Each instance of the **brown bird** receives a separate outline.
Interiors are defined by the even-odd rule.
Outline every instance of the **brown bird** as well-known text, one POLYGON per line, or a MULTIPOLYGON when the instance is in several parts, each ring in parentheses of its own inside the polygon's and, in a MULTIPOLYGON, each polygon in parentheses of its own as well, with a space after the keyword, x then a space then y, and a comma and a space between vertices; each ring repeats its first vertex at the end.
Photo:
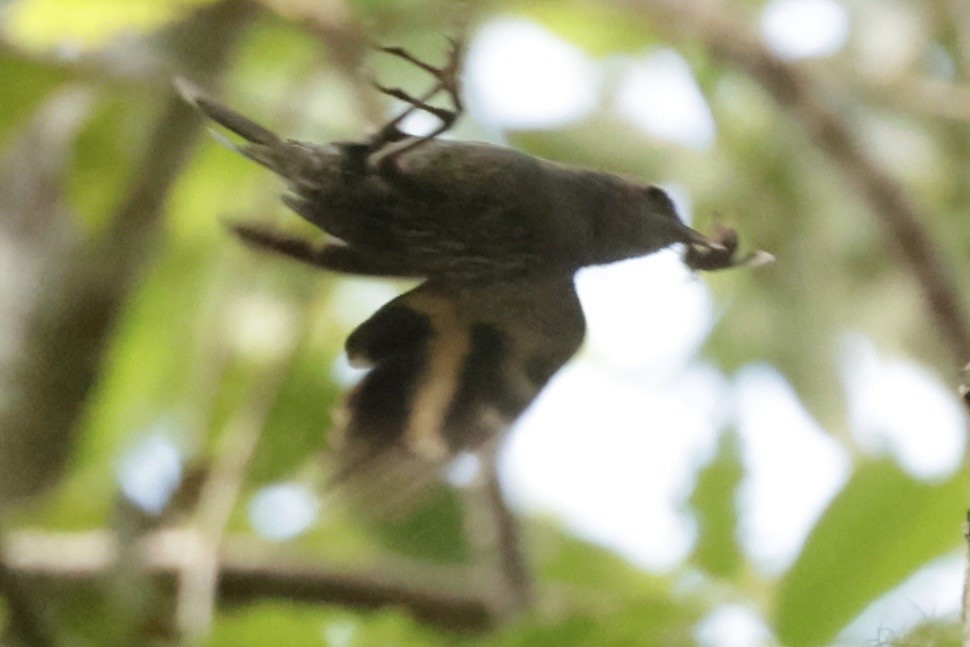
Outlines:
POLYGON ((400 492, 421 487, 458 451, 475 449, 505 431, 582 344, 586 327, 572 279, 579 268, 645 255, 677 243, 686 244, 688 266, 708 270, 734 266, 735 238, 730 249, 685 225, 664 190, 609 174, 569 167, 496 145, 438 139, 462 113, 458 79, 462 47, 452 40, 447 65, 436 69, 398 48, 383 49, 428 71, 436 80, 431 90, 417 99, 400 90, 376 87, 410 106, 366 142, 320 145, 285 139, 208 98, 184 81, 179 84, 184 96, 210 118, 247 141, 237 150, 286 179, 289 190, 282 199, 292 210, 337 240, 319 245, 252 225, 234 225, 234 230, 246 243, 333 271, 362 275, 421 278, 423 283, 384 306, 351 334, 345 345, 351 362, 370 371, 348 395, 337 417, 345 466, 337 479, 367 473, 379 476, 400 492), (442 121, 434 132, 421 138, 403 134, 398 124, 413 111, 426 111, 442 121), (444 110, 426 103, 434 94, 445 91, 453 107, 444 110))

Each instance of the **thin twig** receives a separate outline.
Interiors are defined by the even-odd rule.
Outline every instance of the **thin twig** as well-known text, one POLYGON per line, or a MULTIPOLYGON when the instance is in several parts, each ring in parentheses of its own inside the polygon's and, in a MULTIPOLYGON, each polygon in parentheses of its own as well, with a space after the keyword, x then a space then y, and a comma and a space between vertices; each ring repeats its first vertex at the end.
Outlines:
POLYGON ((285 373, 280 365, 271 377, 263 377, 256 392, 247 401, 248 405, 237 411, 226 426, 215 454, 215 461, 207 479, 202 486, 194 514, 199 540, 193 544, 180 573, 176 613, 177 624, 183 637, 194 640, 207 634, 212 624, 216 602, 220 567, 219 556, 224 533, 244 482, 245 476, 285 373))
POLYGON ((937 247, 925 226, 926 219, 903 187, 875 163, 841 113, 825 102, 823 89, 796 66, 780 59, 746 28, 713 11, 709 5, 668 0, 627 0, 631 8, 654 19, 676 35, 698 37, 716 60, 743 69, 756 81, 784 108, 802 123, 820 150, 826 154, 840 172, 852 182, 869 203, 872 212, 918 283, 933 320, 956 362, 963 363, 970 355, 970 328, 959 290, 938 256, 937 247))
POLYGON ((509 607, 519 613, 532 609, 535 599, 534 582, 526 560, 516 518, 507 505, 499 478, 495 453, 487 450, 484 453, 483 467, 484 487, 487 501, 495 527, 495 540, 497 544, 499 563, 506 585, 511 597, 509 607))

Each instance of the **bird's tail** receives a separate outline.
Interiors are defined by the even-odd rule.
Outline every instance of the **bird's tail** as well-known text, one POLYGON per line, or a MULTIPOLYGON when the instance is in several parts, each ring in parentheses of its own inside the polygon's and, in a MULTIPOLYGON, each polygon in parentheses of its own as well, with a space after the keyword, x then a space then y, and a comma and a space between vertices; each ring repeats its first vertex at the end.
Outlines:
POLYGON ((449 456, 434 461, 409 451, 403 444, 392 443, 378 448, 367 446, 342 447, 340 453, 340 465, 326 485, 327 491, 343 499, 351 501, 354 508, 364 512, 366 517, 391 521, 405 518, 424 502, 434 487, 443 484, 445 469, 453 457, 449 456))
POLYGON ((303 167, 310 161, 308 152, 305 147, 297 142, 282 139, 271 131, 241 114, 211 99, 197 86, 183 77, 176 77, 173 82, 176 89, 183 98, 211 120, 244 139, 247 143, 239 145, 213 130, 213 133, 219 141, 252 160, 280 175, 289 178, 294 178, 303 167))

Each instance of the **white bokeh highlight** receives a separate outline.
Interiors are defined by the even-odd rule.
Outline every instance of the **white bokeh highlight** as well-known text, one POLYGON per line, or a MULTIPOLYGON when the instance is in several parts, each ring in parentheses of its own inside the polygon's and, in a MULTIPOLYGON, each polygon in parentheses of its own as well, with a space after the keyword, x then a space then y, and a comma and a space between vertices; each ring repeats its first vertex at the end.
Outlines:
POLYGON ((602 267, 587 268, 577 273, 576 286, 587 320, 587 352, 619 369, 668 373, 687 362, 696 352, 710 330, 713 314, 713 306, 709 291, 705 284, 691 275, 674 251, 667 250, 655 254, 602 267))
POLYGON ((761 20, 761 30, 767 44, 777 55, 790 59, 796 59, 827 56, 839 52, 848 40, 850 25, 849 16, 844 6, 837 0, 770 0, 764 8, 761 20))
POLYGON ((450 485, 460 488, 469 486, 476 482, 481 472, 481 462, 476 454, 469 452, 461 452, 454 458, 448 466, 445 473, 445 479, 450 485))
POLYGON ((357 626, 353 621, 340 619, 328 623, 320 633, 325 642, 326 647, 354 647, 356 642, 357 626))
POLYGON ((711 457, 716 443, 716 424, 724 387, 718 372, 700 366, 662 383, 639 381, 593 365, 589 360, 569 364, 553 381, 518 423, 502 454, 503 477, 513 502, 527 509, 553 512, 578 535, 611 548, 640 566, 655 569, 671 568, 687 556, 694 539, 693 521, 684 512, 683 503, 689 494, 696 468, 711 457))
POLYGON ((335 358, 331 368, 331 376, 337 384, 345 389, 349 389, 359 383, 370 369, 357 367, 351 364, 345 351, 341 351, 335 358))
MULTIPOLYGON (((410 113, 400 122, 399 126, 400 130, 410 135, 418 137, 428 135, 441 125, 441 121, 434 116, 424 111, 417 110, 410 113)), ((389 111, 388 119, 394 118, 403 110, 407 108, 406 104, 400 102, 395 105, 393 110, 389 111)), ((450 131, 445 131, 436 137, 444 139, 452 138, 450 131)))
POLYGON ((231 303, 225 320, 227 325, 230 338, 239 354, 252 361, 261 362, 273 361, 286 353, 295 339, 297 332, 297 314, 292 305, 270 296, 255 293, 239 297, 231 303))
POLYGON ((767 645, 772 643, 772 634, 763 617, 751 608, 735 604, 725 604, 716 608, 699 623, 695 630, 695 639, 700 647, 749 647, 759 645, 767 645))
POLYGON ((358 325, 371 316, 376 311, 404 291, 401 285, 379 280, 355 277, 345 277, 334 284, 333 290, 328 300, 327 316, 334 326, 349 329, 358 325))
POLYGON ((926 369, 912 362, 882 357, 871 342, 861 335, 852 335, 844 344, 843 368, 848 396, 849 417, 853 434, 862 448, 873 454, 889 454, 913 477, 925 479, 943 479, 954 473, 963 462, 965 446, 965 418, 952 389, 945 386, 926 369))
POLYGON ((778 573, 791 564, 801 548, 809 531, 830 501, 849 478, 851 464, 847 451, 820 428, 804 408, 788 383, 776 370, 767 366, 751 366, 740 371, 735 381, 734 400, 746 474, 741 486, 741 542, 746 551, 765 573, 778 573))
POLYGON ((469 112, 478 122, 502 129, 534 129, 558 127, 583 118, 595 109, 599 100, 600 75, 597 67, 583 51, 560 38, 542 26, 524 19, 502 18, 488 23, 481 28, 469 45, 465 63, 465 87, 469 112))
POLYGON ((620 82, 615 99, 616 112, 644 133, 655 138, 699 150, 708 149, 713 145, 716 135, 716 124, 709 106, 688 63, 674 50, 662 49, 630 62, 620 82))
POLYGON ((274 541, 284 541, 298 536, 310 528, 317 519, 320 508, 320 502, 316 495, 303 484, 283 483, 265 487, 258 491, 251 499, 248 511, 250 524, 261 536, 274 541))
POLYGON ((130 448, 121 455, 116 464, 116 477, 122 492, 126 498, 144 511, 153 514, 160 514, 181 482, 183 461, 180 452, 164 431, 160 429, 155 431, 130 448))

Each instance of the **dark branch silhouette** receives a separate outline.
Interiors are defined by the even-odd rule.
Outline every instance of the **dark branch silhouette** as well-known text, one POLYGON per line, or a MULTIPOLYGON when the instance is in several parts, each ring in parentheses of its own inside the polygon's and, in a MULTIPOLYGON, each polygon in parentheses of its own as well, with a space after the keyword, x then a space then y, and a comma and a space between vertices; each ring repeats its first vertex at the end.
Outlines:
MULTIPOLYGON (((465 569, 425 565, 385 565, 362 571, 328 565, 317 559, 300 559, 265 543, 242 537, 226 537, 218 566, 219 604, 230 605, 269 599, 344 605, 360 609, 403 607, 425 622, 453 630, 477 633, 491 628, 495 621, 495 594, 470 586, 465 569)), ((46 585, 79 586, 110 577, 119 557, 117 542, 107 530, 78 533, 17 532, 8 534, 2 567, 23 581, 39 588, 46 585)), ((149 575, 173 586, 189 561, 194 546, 203 539, 194 531, 156 531, 139 542, 140 567, 149 575)))

